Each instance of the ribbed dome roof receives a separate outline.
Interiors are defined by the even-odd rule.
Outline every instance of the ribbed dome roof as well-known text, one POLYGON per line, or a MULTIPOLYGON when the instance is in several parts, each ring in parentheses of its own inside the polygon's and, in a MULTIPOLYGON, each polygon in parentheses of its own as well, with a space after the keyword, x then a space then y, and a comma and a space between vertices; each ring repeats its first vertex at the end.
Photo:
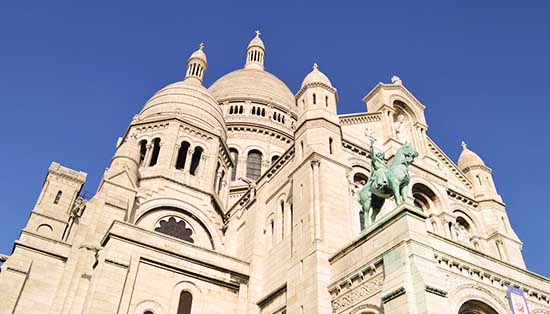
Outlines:
POLYGON ((333 86, 327 76, 318 69, 318 65, 314 62, 313 69, 304 79, 301 86, 302 88, 307 85, 313 83, 322 83, 331 87, 333 86))
POLYGON ((255 69, 239 69, 223 76, 213 83, 208 89, 216 100, 223 101, 233 99, 244 100, 251 99, 258 99, 266 103, 274 102, 285 106, 294 111, 295 100, 294 95, 287 86, 287 85, 275 76, 267 71, 255 69))
POLYGON ((485 164, 483 160, 475 153, 467 148, 467 145, 463 142, 462 144, 463 150, 460 156, 458 161, 458 165, 461 170, 465 170, 467 168, 474 166, 485 166, 485 164))
POLYGON ((223 117, 223 113, 217 102, 206 88, 199 84, 187 80, 177 82, 169 85, 163 88, 156 93, 148 100, 139 114, 141 119, 170 114, 178 115, 184 119, 210 130, 219 133, 225 138, 225 122, 223 117))

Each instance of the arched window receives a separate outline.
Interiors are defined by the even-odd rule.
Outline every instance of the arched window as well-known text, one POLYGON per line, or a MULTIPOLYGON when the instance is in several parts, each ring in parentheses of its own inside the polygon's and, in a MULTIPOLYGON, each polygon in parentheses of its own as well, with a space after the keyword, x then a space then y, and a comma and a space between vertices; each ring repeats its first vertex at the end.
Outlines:
POLYGON ((247 160, 247 164, 246 177, 254 180, 258 179, 261 175, 262 153, 257 150, 252 150, 248 153, 247 160))
POLYGON ((142 314, 155 314, 151 311, 146 311, 142 314))
POLYGON ((239 108, 239 114, 243 114, 244 110, 244 106, 243 108, 242 104, 239 108))
POLYGON ((325 102, 327 108, 329 106, 328 97, 328 96, 325 97, 325 102))
POLYGON ((155 138, 153 141, 153 147, 151 159, 149 166, 154 166, 157 164, 160 151, 160 138, 155 138))
POLYGON ((229 114, 233 114, 233 106, 230 106, 229 110, 229 114))
POLYGON ((279 156, 278 155, 274 155, 273 157, 272 155, 271 162, 273 165, 279 158, 279 156))
POLYGON ((62 191, 58 191, 54 200, 54 204, 58 204, 60 200, 62 195, 62 191))
POLYGON ((174 216, 167 218, 161 220, 158 225, 155 229, 155 231, 183 240, 187 242, 194 243, 193 237, 192 239, 193 231, 187 224, 184 220, 179 218, 177 220, 174 216))
POLYGON ((192 303, 193 296, 187 291, 182 291, 180 295, 180 297, 178 307, 177 314, 189 314, 191 313, 192 303))
POLYGON ((333 139, 331 138, 329 138, 329 154, 333 154, 333 139))
POLYGON ((191 164, 190 169, 190 174, 192 175, 196 175, 197 171, 199 165, 203 150, 201 147, 196 147, 192 156, 191 164))
POLYGON ((238 155, 239 155, 238 151, 234 148, 230 148, 229 150, 230 152, 230 156, 233 161, 235 165, 234 166, 231 170, 231 178, 230 176, 231 181, 235 181, 236 180, 238 161, 238 155))
POLYGON ((431 189, 424 185, 420 183, 415 183, 412 188, 412 195, 414 199, 414 205, 419 208, 426 213, 429 214, 433 213, 436 208, 441 210, 441 206, 437 197, 435 193, 431 189))
POLYGON ((217 190, 218 195, 221 191, 222 187, 222 183, 225 175, 225 172, 222 168, 221 174, 219 178, 217 189, 217 190))
POLYGON ((354 184, 359 185, 365 185, 368 181, 368 176, 363 173, 359 172, 355 174, 354 173, 353 180, 354 184))
POLYGON ((145 159, 147 150, 147 141, 145 140, 141 140, 139 144, 140 148, 140 163, 139 161, 140 166, 142 165, 145 159))
POLYGON ((256 114, 256 107, 252 107, 252 113, 251 111, 252 115, 254 115, 256 114))
POLYGON ((316 104, 316 95, 314 92, 313 97, 313 104, 316 104))
POLYGON ((281 239, 284 239, 285 233, 285 209, 284 202, 282 199, 280 203, 281 222, 281 239))
POLYGON ((183 141, 180 146, 178 152, 175 168, 178 169, 182 169, 185 167, 185 163, 190 145, 190 143, 185 141, 183 141))
POLYGON ((263 117, 265 117, 265 108, 262 108, 261 115, 263 117))
POLYGON ((497 314, 497 312, 491 307, 485 303, 477 300, 470 300, 466 302, 459 308, 458 314, 477 314, 481 313, 486 314, 497 314))

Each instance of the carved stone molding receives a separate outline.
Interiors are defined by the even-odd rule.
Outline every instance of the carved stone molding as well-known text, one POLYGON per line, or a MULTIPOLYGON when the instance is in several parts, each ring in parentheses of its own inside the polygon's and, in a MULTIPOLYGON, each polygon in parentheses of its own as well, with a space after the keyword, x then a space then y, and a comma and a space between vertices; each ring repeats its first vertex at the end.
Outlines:
POLYGON ((367 281, 355 287, 333 300, 332 303, 333 313, 336 313, 348 308, 359 303, 373 295, 381 291, 384 280, 384 276, 380 274, 367 281))

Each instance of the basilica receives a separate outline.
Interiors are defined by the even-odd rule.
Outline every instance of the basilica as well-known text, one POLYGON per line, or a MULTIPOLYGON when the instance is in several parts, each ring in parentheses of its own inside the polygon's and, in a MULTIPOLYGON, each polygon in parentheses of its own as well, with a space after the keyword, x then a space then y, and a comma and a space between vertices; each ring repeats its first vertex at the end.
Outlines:
POLYGON ((429 136, 424 106, 397 76, 372 88, 363 99, 366 112, 338 114, 338 91, 316 63, 304 79, 295 95, 285 83, 264 68, 267 50, 258 31, 245 50, 243 67, 220 77, 208 88, 202 82, 209 66, 203 45, 189 56, 183 80, 167 85, 146 101, 117 142, 109 167, 105 171, 94 196, 84 197, 81 193, 87 174, 52 161, 39 196, 11 252, 1 256, 0 287, 0 314, 14 314, 283 314, 404 314, 409 313, 550 314, 550 280, 526 269, 522 254, 522 242, 514 232, 503 201, 492 178, 492 169, 466 143, 456 164, 429 136), (371 151, 380 152, 381 162, 391 163, 405 143, 418 153, 408 169, 409 184, 403 191, 404 202, 388 197, 375 220, 366 224, 359 193, 372 175, 371 151))

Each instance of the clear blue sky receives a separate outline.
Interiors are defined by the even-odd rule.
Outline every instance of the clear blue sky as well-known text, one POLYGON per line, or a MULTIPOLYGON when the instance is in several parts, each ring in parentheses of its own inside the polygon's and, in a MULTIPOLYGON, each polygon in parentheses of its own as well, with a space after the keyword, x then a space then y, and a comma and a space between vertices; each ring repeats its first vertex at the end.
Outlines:
POLYGON ((9 253, 39 194, 48 165, 54 161, 89 174, 85 190, 93 195, 103 170, 108 166, 118 136, 122 135, 131 119, 154 92, 169 83, 183 78, 186 58, 204 40, 209 66, 206 76, 207 86, 222 75, 243 65, 245 48, 255 29, 260 29, 267 47, 266 66, 296 92, 302 79, 310 70, 313 62, 317 62, 339 90, 341 113, 364 111, 363 96, 380 81, 388 82, 393 74, 399 75, 410 90, 425 104, 430 136, 456 161, 460 152, 460 141, 464 140, 492 167, 497 187, 506 202, 512 224, 524 244, 524 255, 529 269, 550 277, 549 253, 550 189, 548 158, 550 152, 548 83, 550 70, 550 1, 291 1, 221 1, 216 3, 207 1, 3 1, 0 5, 0 118, 1 150, 0 211, 0 252, 9 253))

